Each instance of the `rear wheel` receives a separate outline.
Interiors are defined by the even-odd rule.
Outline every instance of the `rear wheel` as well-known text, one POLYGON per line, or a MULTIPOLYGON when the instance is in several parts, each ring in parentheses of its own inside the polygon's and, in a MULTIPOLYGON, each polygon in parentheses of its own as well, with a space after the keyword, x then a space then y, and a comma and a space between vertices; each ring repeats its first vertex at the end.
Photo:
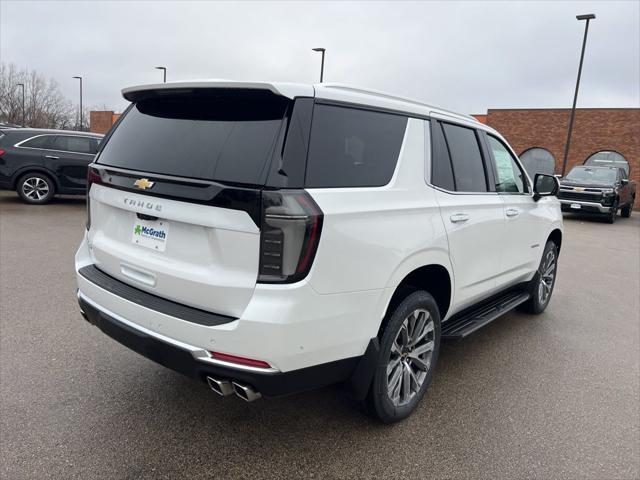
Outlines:
POLYGON ((621 209, 621 213, 622 217, 627 218, 631 217, 632 209, 636 198, 632 198, 631 202, 628 205, 621 209))
POLYGON ((16 190, 19 196, 26 202, 32 204, 46 204, 52 199, 55 193, 55 186, 52 180, 47 176, 38 172, 34 172, 23 175, 18 181, 16 186, 16 190))
POLYGON ((522 305, 522 310, 535 314, 540 314, 545 310, 550 300, 556 279, 558 251, 554 242, 548 241, 545 246, 539 268, 531 281, 530 292, 531 298, 522 305))
POLYGON ((424 291, 417 291, 409 295, 390 313, 390 317, 381 339, 380 354, 367 400, 370 412, 385 423, 392 423, 404 419, 412 413, 425 393, 431 380, 438 356, 440 340, 440 317, 436 302, 430 294, 424 291))

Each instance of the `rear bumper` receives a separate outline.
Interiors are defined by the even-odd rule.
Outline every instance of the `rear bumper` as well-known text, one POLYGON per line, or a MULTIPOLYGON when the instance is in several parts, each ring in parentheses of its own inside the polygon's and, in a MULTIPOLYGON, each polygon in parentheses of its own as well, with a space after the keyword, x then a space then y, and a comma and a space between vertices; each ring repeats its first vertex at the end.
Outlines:
POLYGON ((360 357, 349 358, 288 372, 280 372, 276 370, 267 371, 260 369, 230 367, 224 366, 222 362, 212 359, 205 350, 161 335, 138 325, 102 307, 78 291, 78 301, 83 317, 107 335, 121 344, 155 362, 192 378, 205 380, 208 375, 217 378, 248 383, 265 396, 279 396, 321 387, 350 379, 361 361, 360 357))
POLYGON ((95 265, 86 237, 76 254, 76 275, 79 299, 85 318, 122 344, 163 365, 192 377, 202 378, 207 375, 249 384, 266 396, 280 395, 319 387, 357 377, 358 396, 368 388, 369 369, 361 365, 370 365, 371 342, 377 335, 380 317, 377 313, 383 291, 367 291, 320 295, 305 281, 289 285, 256 285, 250 302, 238 318, 225 317, 200 310, 195 313, 193 307, 171 305, 163 297, 155 297, 120 281, 108 282, 94 275, 87 275, 87 268, 95 265), (209 351, 268 362, 272 369, 245 366, 213 359, 209 351))
POLYGON ((612 206, 605 206, 599 203, 574 200, 568 200, 560 199, 561 207, 562 211, 570 211, 576 213, 582 212, 591 213, 610 213, 612 206), (571 205, 580 205, 580 208, 572 208, 571 205))

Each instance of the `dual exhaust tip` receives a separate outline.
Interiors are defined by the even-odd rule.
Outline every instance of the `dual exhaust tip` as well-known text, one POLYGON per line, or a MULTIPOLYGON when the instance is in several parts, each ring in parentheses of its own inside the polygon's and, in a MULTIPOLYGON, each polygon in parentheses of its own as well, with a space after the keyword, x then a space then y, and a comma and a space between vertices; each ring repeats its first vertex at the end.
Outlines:
POLYGON ((216 379, 207 375, 206 379, 208 384, 213 391, 221 396, 229 396, 235 393, 240 398, 248 402, 252 402, 261 398, 262 395, 250 386, 233 381, 216 379))

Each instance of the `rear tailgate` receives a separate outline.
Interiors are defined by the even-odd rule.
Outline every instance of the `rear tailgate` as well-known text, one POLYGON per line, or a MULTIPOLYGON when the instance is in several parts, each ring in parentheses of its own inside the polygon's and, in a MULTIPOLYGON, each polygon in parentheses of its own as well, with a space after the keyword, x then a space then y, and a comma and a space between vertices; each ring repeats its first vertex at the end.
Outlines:
POLYGON ((90 174, 90 227, 88 237, 93 258, 98 268, 121 281, 153 294, 190 306, 229 316, 240 316, 250 300, 258 277, 260 244, 260 198, 272 155, 278 144, 290 100, 269 92, 226 90, 167 93, 137 100, 127 112, 106 141, 90 174))
POLYGON ((106 273, 133 286, 168 299, 213 312, 233 316, 240 316, 250 299, 257 279, 259 248, 259 229, 247 212, 138 194, 97 184, 90 189, 91 227, 88 238, 96 266, 106 273))

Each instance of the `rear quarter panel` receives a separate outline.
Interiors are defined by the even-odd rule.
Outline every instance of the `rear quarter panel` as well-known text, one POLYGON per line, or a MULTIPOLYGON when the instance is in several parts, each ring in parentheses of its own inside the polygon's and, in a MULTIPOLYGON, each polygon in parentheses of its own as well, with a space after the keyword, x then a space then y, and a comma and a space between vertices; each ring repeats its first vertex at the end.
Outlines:
POLYGON ((19 176, 28 171, 40 171, 53 176, 44 165, 42 157, 42 150, 38 149, 31 149, 15 147, 14 145, 24 139, 24 138, 8 134, 2 137, 3 143, 0 145, 5 152, 0 161, 0 178, 2 182, 10 184, 12 189, 19 176))
POLYGON ((424 173, 430 149, 424 120, 409 119, 397 166, 391 181, 387 186, 372 188, 334 188, 308 190, 324 213, 323 231, 313 267, 309 277, 309 283, 319 294, 329 294, 370 290, 379 290, 378 321, 382 318, 388 302, 395 288, 407 274, 423 265, 438 264, 445 266, 450 272, 446 235, 433 189, 426 185, 424 173))

